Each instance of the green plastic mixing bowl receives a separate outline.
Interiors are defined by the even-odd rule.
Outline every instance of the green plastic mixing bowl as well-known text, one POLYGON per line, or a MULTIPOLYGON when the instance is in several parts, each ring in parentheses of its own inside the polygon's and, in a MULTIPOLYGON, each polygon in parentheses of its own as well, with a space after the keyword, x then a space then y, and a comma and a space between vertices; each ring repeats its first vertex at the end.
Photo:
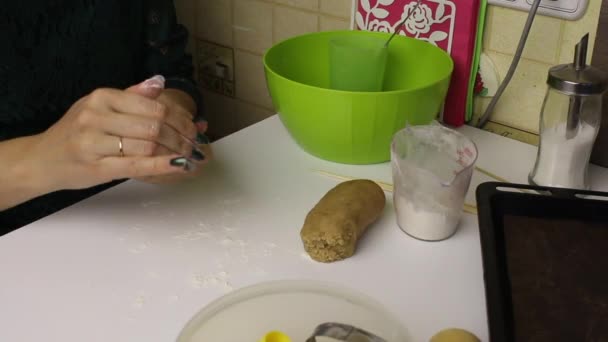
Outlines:
POLYGON ((443 104, 448 88, 453 67, 452 59, 446 52, 427 42, 396 35, 389 45, 382 91, 376 92, 343 91, 330 89, 330 72, 329 41, 339 37, 365 37, 374 36, 388 39, 391 34, 365 31, 332 31, 307 34, 289 39, 275 45, 266 52, 264 59, 267 84, 275 107, 283 123, 296 142, 307 152, 320 158, 345 164, 373 164, 390 160, 390 146, 393 135, 408 123, 412 125, 427 124, 436 118, 443 104))

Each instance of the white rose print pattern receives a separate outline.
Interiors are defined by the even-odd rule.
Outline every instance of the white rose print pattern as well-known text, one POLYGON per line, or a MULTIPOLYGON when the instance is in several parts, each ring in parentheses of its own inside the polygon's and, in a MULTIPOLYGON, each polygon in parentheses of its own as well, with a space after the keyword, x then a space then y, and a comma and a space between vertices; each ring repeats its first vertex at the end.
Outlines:
POLYGON ((422 4, 417 8, 415 7, 416 3, 412 2, 404 7, 404 11, 401 17, 404 19, 410 11, 415 10, 408 20, 404 25, 406 29, 410 34, 418 36, 429 32, 432 24, 432 20, 433 16, 432 11, 426 4, 422 4))
POLYGON ((373 19, 369 24, 369 30, 374 31, 388 33, 393 33, 392 29, 390 25, 387 21, 381 21, 377 19, 373 19))
POLYGON ((392 33, 397 29, 399 34, 430 42, 451 54, 454 34, 456 7, 452 0, 424 0, 403 26, 399 27, 399 23, 405 19, 409 12, 415 8, 417 0, 358 0, 358 9, 355 15, 355 22, 358 29, 373 31, 392 33), (395 6, 399 6, 402 10, 395 11, 395 6))

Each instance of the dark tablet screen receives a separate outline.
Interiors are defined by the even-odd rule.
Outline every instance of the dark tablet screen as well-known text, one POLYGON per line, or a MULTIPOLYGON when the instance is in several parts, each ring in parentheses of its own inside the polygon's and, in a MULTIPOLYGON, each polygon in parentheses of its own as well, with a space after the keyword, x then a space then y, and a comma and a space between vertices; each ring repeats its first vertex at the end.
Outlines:
POLYGON ((608 228, 606 223, 594 223, 581 220, 571 220, 505 215, 503 221, 504 245, 513 315, 513 332, 516 341, 608 341, 608 228))

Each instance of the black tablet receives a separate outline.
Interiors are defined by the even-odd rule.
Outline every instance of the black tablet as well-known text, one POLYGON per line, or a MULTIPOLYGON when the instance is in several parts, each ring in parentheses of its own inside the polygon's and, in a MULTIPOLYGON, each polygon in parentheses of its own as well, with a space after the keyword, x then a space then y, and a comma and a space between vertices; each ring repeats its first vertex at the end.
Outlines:
POLYGON ((487 308, 489 334, 491 342, 512 341, 525 342, 558 341, 608 341, 608 193, 569 190, 500 183, 484 183, 476 189, 487 308))

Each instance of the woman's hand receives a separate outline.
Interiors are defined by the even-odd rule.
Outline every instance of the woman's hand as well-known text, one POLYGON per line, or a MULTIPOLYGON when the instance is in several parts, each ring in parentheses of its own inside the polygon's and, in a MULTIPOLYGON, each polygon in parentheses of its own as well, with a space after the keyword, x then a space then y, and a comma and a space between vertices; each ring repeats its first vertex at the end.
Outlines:
POLYGON ((67 189, 85 188, 117 179, 157 176, 184 175, 193 164, 191 143, 196 137, 197 130, 190 118, 171 113, 168 106, 155 99, 149 98, 160 92, 158 79, 153 78, 127 90, 99 89, 77 101, 59 121, 38 137, 36 141, 26 153, 32 153, 38 164, 37 171, 43 173, 36 179, 47 179, 47 191, 67 189), (132 88, 145 89, 145 96, 135 93, 132 88), (161 145, 166 153, 158 154, 161 145))
MULTIPOLYGON (((193 124, 196 128, 196 137, 192 140, 191 162, 188 166, 190 172, 186 173, 144 177, 137 177, 138 180, 150 183, 160 184, 177 182, 198 177, 204 169, 202 166, 212 159, 212 151, 206 136, 207 124, 205 121, 198 120, 193 124)), ((127 90, 150 98, 154 98, 159 102, 166 106, 168 116, 177 116, 181 118, 186 118, 192 123, 196 109, 196 105, 188 93, 175 89, 162 89, 159 95, 140 86, 135 86, 127 90)), ((167 155, 173 152, 162 145, 158 145, 151 155, 167 155)))

